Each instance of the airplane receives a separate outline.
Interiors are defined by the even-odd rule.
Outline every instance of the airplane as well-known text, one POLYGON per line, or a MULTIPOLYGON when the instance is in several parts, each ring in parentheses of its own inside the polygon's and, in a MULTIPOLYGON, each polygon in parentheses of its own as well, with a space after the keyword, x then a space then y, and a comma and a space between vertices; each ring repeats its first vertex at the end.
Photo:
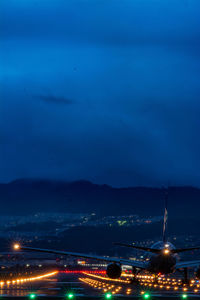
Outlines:
POLYGON ((122 265, 127 265, 132 267, 132 273, 136 274, 142 270, 147 271, 158 276, 158 274, 166 275, 172 273, 176 271, 183 271, 184 277, 182 282, 186 284, 189 283, 188 274, 188 268, 193 267, 197 267, 196 277, 200 279, 200 260, 186 261, 177 261, 177 254, 187 251, 190 251, 200 249, 200 247, 182 248, 176 248, 174 245, 167 241, 166 233, 168 218, 167 202, 167 198, 165 198, 165 206, 163 226, 163 237, 162 241, 157 242, 150 247, 144 247, 130 244, 118 243, 114 243, 117 245, 127 247, 134 249, 141 250, 151 254, 149 261, 133 261, 128 259, 107 257, 100 256, 81 253, 72 252, 47 249, 35 248, 22 246, 17 243, 13 245, 14 250, 21 250, 39 252, 56 254, 82 258, 98 260, 99 261, 103 261, 108 263, 106 271, 107 276, 112 279, 120 278, 122 271, 122 265))

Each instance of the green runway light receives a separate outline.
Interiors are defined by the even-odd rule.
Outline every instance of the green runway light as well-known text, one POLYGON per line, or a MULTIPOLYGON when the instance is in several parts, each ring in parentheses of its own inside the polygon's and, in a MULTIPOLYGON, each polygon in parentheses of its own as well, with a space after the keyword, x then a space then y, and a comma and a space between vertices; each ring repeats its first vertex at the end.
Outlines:
POLYGON ((67 298, 69 299, 73 299, 74 298, 74 294, 73 293, 69 293, 68 295, 67 293, 67 298))
POLYGON ((144 299, 149 299, 150 298, 150 294, 149 293, 145 293, 143 296, 144 299))
POLYGON ((187 299, 188 295, 187 297, 187 294, 183 294, 182 297, 182 299, 187 299))
POLYGON ((31 299, 35 299, 36 298, 36 294, 33 294, 33 293, 29 295, 30 300, 31 299))
POLYGON ((106 299, 111 299, 112 298, 112 294, 110 293, 106 293, 105 296, 106 299))

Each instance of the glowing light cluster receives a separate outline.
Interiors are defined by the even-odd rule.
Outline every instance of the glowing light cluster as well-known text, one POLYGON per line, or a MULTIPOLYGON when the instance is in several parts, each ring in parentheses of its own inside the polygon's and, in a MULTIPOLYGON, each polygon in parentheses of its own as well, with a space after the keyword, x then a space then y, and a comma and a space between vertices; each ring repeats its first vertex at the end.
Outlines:
POLYGON ((21 284, 32 281, 40 280, 44 278, 56 275, 59 272, 57 271, 53 271, 55 272, 48 273, 41 275, 33 277, 19 278, 17 278, 14 280, 1 281, 0 284, 0 288, 1 288, 5 285, 10 285, 10 284, 14 285, 17 284, 21 284))
MULTIPOLYGON (((127 280, 117 279, 112 279, 110 278, 97 275, 88 273, 87 272, 83 272, 83 274, 93 277, 100 279, 106 280, 107 281, 111 281, 123 283, 127 283, 127 280)), ((128 283, 130 283, 129 281, 128 283)))
POLYGON ((122 288, 122 286, 118 286, 113 284, 106 283, 102 281, 93 279, 87 277, 85 278, 79 278, 79 280, 87 284, 92 287, 97 289, 102 290, 103 293, 116 294, 120 292, 122 288))
MULTIPOLYGON (((159 289, 169 291, 176 291, 174 292, 182 291, 181 297, 184 299, 183 294, 187 296, 186 292, 189 291, 195 293, 199 293, 199 289, 200 285, 198 280, 192 279, 189 285, 184 285, 181 279, 173 278, 168 278, 164 276, 156 278, 155 276, 145 275, 137 275, 123 274, 123 277, 128 277, 127 280, 115 279, 111 279, 107 277, 94 274, 90 274, 86 272, 82 272, 89 277, 83 278, 78 278, 82 281, 88 284, 92 287, 98 289, 102 289, 104 293, 111 291, 113 295, 120 292, 122 288, 117 286, 119 282, 123 284, 123 289, 125 289, 123 292, 127 295, 131 295, 132 291, 129 287, 126 290, 124 284, 130 284, 129 277, 135 277, 138 281, 141 286, 144 286, 144 289, 152 290, 153 289, 159 289), (113 283, 108 283, 108 281, 113 281, 113 283)), ((141 295, 146 294, 150 294, 142 290, 141 295)), ((146 300, 148 298, 142 297, 146 300)))

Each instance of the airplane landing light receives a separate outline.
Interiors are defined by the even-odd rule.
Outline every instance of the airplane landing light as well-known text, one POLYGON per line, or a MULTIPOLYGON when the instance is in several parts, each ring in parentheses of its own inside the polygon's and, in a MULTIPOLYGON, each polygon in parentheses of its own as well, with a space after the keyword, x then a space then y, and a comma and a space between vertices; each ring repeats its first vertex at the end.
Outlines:
POLYGON ((164 249, 164 251, 163 251, 165 255, 167 255, 171 252, 170 251, 169 249, 164 249))

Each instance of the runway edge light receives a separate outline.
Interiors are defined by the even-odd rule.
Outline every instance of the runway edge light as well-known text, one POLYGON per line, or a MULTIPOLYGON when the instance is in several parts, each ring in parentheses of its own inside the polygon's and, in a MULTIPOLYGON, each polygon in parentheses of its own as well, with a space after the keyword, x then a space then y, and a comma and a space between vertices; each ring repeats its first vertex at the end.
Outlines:
POLYGON ((105 296, 106 299, 111 299, 112 298, 112 294, 110 293, 106 293, 105 296))
POLYGON ((150 294, 148 293, 144 293, 143 296, 144 299, 150 299, 150 294))
POLYGON ((70 292, 70 293, 67 294, 67 299, 73 299, 74 298, 74 294, 70 292))
POLYGON ((30 300, 31 299, 36 299, 36 294, 32 293, 29 295, 30 300))

